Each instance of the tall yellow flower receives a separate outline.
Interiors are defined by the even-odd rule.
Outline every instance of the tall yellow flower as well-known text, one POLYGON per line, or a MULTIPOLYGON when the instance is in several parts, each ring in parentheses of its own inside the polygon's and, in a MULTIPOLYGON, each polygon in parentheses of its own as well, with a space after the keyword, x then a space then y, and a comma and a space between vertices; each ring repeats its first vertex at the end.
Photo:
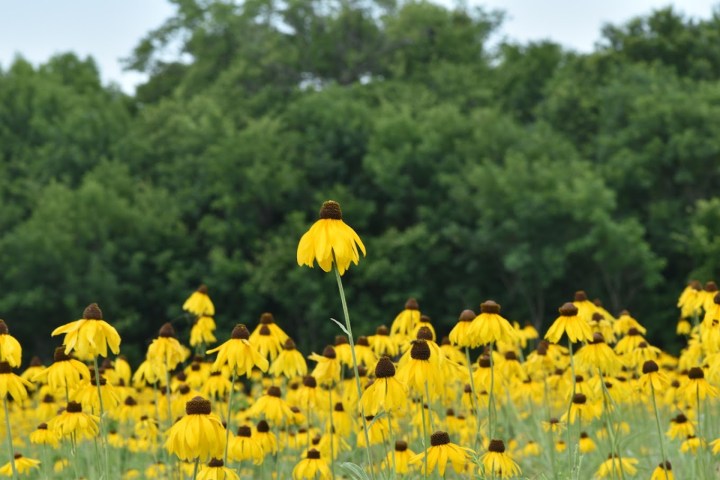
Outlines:
POLYGON ((183 362, 188 357, 187 352, 175 337, 175 330, 169 322, 163 325, 159 331, 158 338, 154 339, 147 351, 147 359, 154 365, 160 365, 163 370, 173 371, 179 363, 183 362))
POLYGON ((106 358, 108 346, 114 354, 118 354, 121 339, 117 331, 111 325, 104 321, 102 312, 97 304, 93 303, 84 310, 82 319, 67 324, 57 328, 52 332, 52 336, 66 334, 63 341, 66 355, 75 350, 81 359, 91 359, 100 355, 106 358))
POLYGON ((213 303, 208 295, 208 289, 206 285, 200 285, 196 291, 183 303, 183 310, 192 313, 198 317, 205 316, 213 317, 215 314, 215 309, 213 303))
POLYGON ((492 300, 488 300, 481 304, 481 312, 472 322, 468 332, 468 337, 472 347, 497 342, 506 342, 510 343, 516 340, 518 337, 512 325, 504 318, 499 314, 501 306, 492 300))
POLYGON ((13 400, 18 401, 26 399, 28 396, 27 390, 32 388, 32 384, 12 372, 12 368, 9 363, 4 361, 0 363, 0 399, 5 399, 8 395, 13 398, 13 400))
POLYGON ((351 262, 357 265, 359 261, 359 250, 366 256, 365 246, 355 231, 349 226, 343 222, 341 209, 338 203, 330 200, 323 203, 319 213, 320 219, 314 223, 310 229, 301 237, 297 251, 297 261, 299 265, 306 265, 312 268, 316 260, 321 269, 327 272, 331 270, 334 260, 341 276, 347 270, 351 262))
POLYGON ((211 412, 211 405, 209 401, 201 397, 196 397, 186 403, 186 415, 175 423, 168 432, 165 447, 168 452, 176 455, 183 460, 193 460, 197 458, 204 462, 214 458, 221 458, 224 453, 226 442, 225 430, 219 418, 211 412))
POLYGON ((391 360, 387 357, 381 357, 375 368, 375 373, 376 379, 363 393, 361 400, 363 411, 370 415, 377 415, 380 410, 387 411, 391 411, 405 405, 407 398, 406 388, 395 378, 396 369, 391 360))
POLYGON ((567 333, 570 341, 574 343, 580 341, 592 341, 593 337, 593 333, 591 328, 587 321, 580 316, 577 307, 571 303, 566 303, 559 308, 560 315, 551 326, 544 337, 552 343, 558 343, 563 334, 567 333))
POLYGON ((237 324, 233 330, 231 335, 231 339, 216 348, 207 351, 206 354, 218 353, 217 358, 213 365, 213 370, 218 370, 226 364, 239 375, 250 375, 255 365, 263 371, 267 371, 269 364, 267 360, 249 343, 250 333, 244 324, 237 324))
POLYGON ((415 326, 420 320, 421 315, 418 302, 415 298, 409 298, 406 302, 404 310, 399 313, 393 321, 390 332, 393 335, 409 336, 413 331, 415 326))
POLYGON ((13 367, 19 367, 21 363, 21 353, 22 351, 20 343, 13 337, 9 333, 8 328, 4 320, 0 319, 0 361, 6 361, 13 367))
POLYGON ((431 435, 430 442, 431 446, 427 450, 416 455, 410 460, 409 464, 417 464, 423 461, 427 456, 427 470, 426 474, 432 472, 437 465, 439 476, 444 477, 448 462, 450 462, 454 471, 460 473, 464 471, 466 465, 470 460, 473 453, 472 449, 461 447, 451 442, 447 432, 437 431, 431 435))
POLYGON ((481 457, 480 462, 486 476, 490 475, 494 478, 498 477, 503 479, 518 476, 521 472, 520 467, 511 459, 509 455, 505 453, 505 446, 502 440, 494 439, 490 441, 487 452, 481 457))

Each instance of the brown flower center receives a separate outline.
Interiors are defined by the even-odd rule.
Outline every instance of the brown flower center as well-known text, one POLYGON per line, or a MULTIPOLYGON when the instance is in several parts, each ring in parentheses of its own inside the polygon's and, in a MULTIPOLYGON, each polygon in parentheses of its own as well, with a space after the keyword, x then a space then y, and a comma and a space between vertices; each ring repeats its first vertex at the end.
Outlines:
POLYGON ((199 396, 196 396, 191 400, 186 403, 186 414, 191 415, 207 415, 211 413, 211 405, 209 401, 199 396))
POLYGON ((320 453, 318 450, 314 449, 310 449, 307 453, 307 459, 320 459, 320 453))
POLYGON ((342 220, 342 213, 341 208, 338 202, 330 200, 324 202, 320 210, 319 215, 319 219, 327 219, 342 220))
POLYGON ((392 361, 386 356, 382 356, 379 360, 376 366, 375 371, 375 376, 378 378, 386 378, 395 376, 396 371, 392 361))
POLYGON ((406 301, 405 305, 405 309, 408 310, 419 310, 419 305, 416 299, 414 298, 410 298, 406 301))
POLYGON ((174 329, 171 324, 172 323, 167 322, 160 328, 159 333, 159 337, 166 338, 173 338, 175 337, 175 333, 174 329))
POLYGON ((92 303, 86 307, 83 313, 83 319, 94 320, 103 320, 103 315, 97 303, 92 303))
POLYGON ((481 304, 481 313, 493 314, 497 314, 501 311, 501 306, 494 301, 492 300, 487 300, 481 304))
POLYGON ((575 316, 578 314, 578 310, 576 306, 573 304, 569 302, 568 302, 564 304, 559 308, 559 312, 561 316, 575 316))
POLYGON ((447 432, 437 431, 431 435, 431 446, 437 446, 449 444, 450 440, 449 436, 447 432))
POLYGON ((420 360, 427 361, 430 357, 431 351, 429 346, 425 340, 414 340, 411 349, 411 358, 416 360, 420 360))
POLYGON ((659 368, 656 362, 652 360, 647 360, 649 361, 644 362, 642 369, 643 374, 647 374, 657 372, 659 371, 659 368))
POLYGON ((234 339, 238 339, 249 340, 250 334, 247 328, 244 324, 237 324, 232 331, 231 338, 234 339))
POLYGON ((503 441, 501 440, 496 440, 494 439, 490 441, 490 443, 487 449, 491 452, 500 453, 504 453, 505 451, 505 446, 503 441))

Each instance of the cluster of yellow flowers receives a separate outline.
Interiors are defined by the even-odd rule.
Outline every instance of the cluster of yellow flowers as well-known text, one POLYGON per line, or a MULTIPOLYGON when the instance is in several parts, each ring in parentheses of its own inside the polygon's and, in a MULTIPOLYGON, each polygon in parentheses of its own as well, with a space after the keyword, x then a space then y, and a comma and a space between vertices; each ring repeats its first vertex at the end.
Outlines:
MULTIPOLYGON (((177 339, 172 324, 165 323, 147 349, 145 360, 134 370, 120 354, 120 337, 95 303, 86 308, 81 319, 58 328, 51 335, 65 335, 47 368, 35 357, 19 376, 14 371, 22 366, 22 348, 0 319, 0 396, 3 400, 3 433, 9 457, 0 475, 53 478, 292 479, 371 478, 630 478, 638 475, 654 480, 680 478, 713 478, 720 449, 720 424, 714 420, 720 382, 720 294, 712 281, 703 288, 693 281, 680 297, 681 320, 677 330, 688 337, 688 345, 677 358, 653 346, 644 337, 646 329, 626 311, 615 317, 580 290, 560 311, 542 340, 534 326, 508 321, 495 301, 482 302, 479 313, 466 309, 443 338, 415 299, 409 299, 389 326, 379 325, 372 335, 353 337, 347 310, 344 334, 317 354, 303 355, 270 313, 263 313, 252 332, 243 324, 235 325, 226 341, 215 348, 215 307, 203 285, 182 306, 193 322, 187 347, 177 339), (23 457, 17 450, 31 451, 31 458, 23 457)), ((344 223, 337 203, 325 202, 319 220, 299 242, 297 263, 336 272, 343 307, 345 303, 340 277, 366 250, 356 233, 344 223)))

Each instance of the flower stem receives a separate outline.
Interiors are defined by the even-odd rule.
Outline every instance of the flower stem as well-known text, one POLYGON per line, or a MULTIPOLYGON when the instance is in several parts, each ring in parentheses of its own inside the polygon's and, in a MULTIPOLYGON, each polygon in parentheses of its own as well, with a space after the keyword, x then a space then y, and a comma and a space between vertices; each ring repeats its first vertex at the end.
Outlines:
POLYGON ((473 371, 472 365, 470 357, 469 347, 465 347, 466 360, 468 367, 469 378, 471 390, 471 408, 476 418, 476 430, 475 437, 473 445, 473 449, 477 452, 478 443, 480 436, 481 420, 480 422, 479 409, 477 403, 476 389, 474 384, 473 371))
POLYGON ((199 467, 199 457, 196 457, 194 465, 192 480, 196 480, 197 478, 199 467))
POLYGON ((13 477, 16 480, 18 479, 18 474, 15 463, 15 457, 13 445, 12 440, 12 435, 7 398, 7 395, 3 398, 3 402, 6 427, 6 431, 8 446, 10 461, 13 477))
MULTIPOLYGON (((362 390, 358 368, 354 341, 349 314, 341 278, 337 265, 334 252, 333 253, 333 269, 335 273, 345 321, 345 325, 351 350, 356 387, 359 401, 362 396, 362 390)), ((370 447, 370 442, 367 421, 364 414, 364 409, 360 403, 360 409, 363 425, 364 434, 366 442, 366 453, 372 479, 375 479, 372 457, 370 447)))
POLYGON ((330 436, 329 434, 330 442, 330 453, 331 467, 330 465, 331 475, 333 480, 335 479, 334 465, 335 461, 334 448, 334 434, 335 436, 334 427, 334 423, 332 413, 333 413, 332 390, 332 385, 328 387, 329 421, 330 419, 330 436))
POLYGON ((94 356, 94 368, 96 385, 99 399, 100 415, 100 424, 101 438, 104 460, 104 473, 103 478, 109 480, 110 472, 107 443, 106 426, 104 405, 103 402, 101 386, 99 370, 98 357, 94 356))
POLYGON ((568 467, 571 472, 571 477, 574 470, 573 454, 572 452, 573 448, 571 448, 572 438, 570 424, 571 426, 571 413, 573 401, 576 390, 576 379, 574 363, 573 348, 573 344, 568 336, 569 359, 570 357, 571 374, 572 386, 570 398, 568 405, 567 416, 567 440, 568 462, 568 467))
POLYGON ((490 389, 488 397, 488 432, 489 430, 488 442, 494 438, 495 431, 496 413, 495 408, 494 387, 495 377, 494 373, 495 363, 493 357, 494 342, 491 342, 489 348, 490 374, 490 389))
POLYGON ((424 405, 424 399, 425 398, 421 397, 420 405, 422 422, 423 443, 423 449, 425 450, 423 458, 423 466, 424 478, 427 479, 428 477, 428 455, 427 436, 426 417, 424 405))
POLYGON ((232 406, 234 391, 234 386, 236 379, 236 373, 235 368, 233 368, 232 375, 231 384, 231 388, 229 394, 228 405, 226 417, 226 442, 223 461, 226 466, 227 464, 228 448, 229 442, 229 438, 231 427, 231 420, 232 406))
POLYGON ((667 458, 664 445, 664 440, 661 426, 659 418, 659 414, 656 402, 654 384, 650 381, 652 401, 656 423, 659 439, 661 452, 663 463, 663 469, 666 480, 669 480, 669 476, 666 468, 667 462, 667 458))

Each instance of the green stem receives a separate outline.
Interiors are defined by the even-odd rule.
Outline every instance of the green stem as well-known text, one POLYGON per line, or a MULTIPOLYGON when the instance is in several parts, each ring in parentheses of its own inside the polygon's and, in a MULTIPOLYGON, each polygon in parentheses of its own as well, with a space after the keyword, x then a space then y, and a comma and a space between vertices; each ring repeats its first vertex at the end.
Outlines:
MULTIPOLYGON (((345 326, 351 348, 351 352, 356 386, 359 401, 362 396, 362 390, 355 350, 354 337, 353 339, 351 324, 345 296, 341 277, 337 265, 334 252, 333 253, 333 269, 335 274, 342 305, 343 312, 345 320, 345 326)), ((366 453, 372 479, 375 479, 370 443, 367 421, 364 414, 364 409, 360 403, 360 410, 363 426, 364 434, 366 442, 366 453)))
POLYGON ((428 458, 427 436, 426 417, 423 399, 421 396, 420 406, 422 422, 423 444, 424 453, 423 460, 423 464, 424 478, 427 479, 428 477, 428 458))
POLYGON ((472 364, 471 362, 469 348, 465 346, 466 362, 467 362, 470 380, 471 394, 471 408, 476 418, 476 429, 475 438, 473 444, 473 449, 477 451, 480 435, 481 421, 479 413, 479 407, 477 403, 476 389, 474 383, 472 364))
POLYGON ((393 478, 397 475, 396 468, 395 444, 395 439, 393 431, 392 422, 392 417, 390 411, 386 411, 388 416, 388 426, 390 441, 390 445, 392 461, 392 466, 393 478))
POLYGON ((651 388, 652 401, 656 423, 659 439, 661 452, 663 463, 663 470, 665 475, 665 479, 669 480, 669 476, 666 467, 667 458, 664 445, 664 440, 661 425, 659 418, 659 414, 656 402, 654 385, 651 380, 650 384, 651 388))
POLYGON ((110 472, 107 443, 106 425, 104 404, 103 403, 101 385, 99 371, 98 357, 94 356, 94 368, 96 385, 99 398, 100 414, 100 422, 101 442, 103 451, 104 463, 104 473, 103 477, 109 480, 110 472))
MULTIPOLYGON (((610 444, 611 455, 615 455, 617 452, 618 464, 618 469, 620 474, 620 478, 624 480, 624 470, 622 464, 622 459, 616 433, 613 427, 614 420, 612 417, 612 407, 610 402, 611 398, 608 391, 603 378, 602 373, 599 368, 598 370, 603 396, 603 406, 605 411, 604 414, 606 422, 606 428, 608 432, 608 437, 610 444)), ((610 471, 615 479, 615 467, 610 471)))
POLYGON ((199 457, 196 457, 194 465, 192 480, 196 480, 199 468, 199 457))
POLYGON ((13 477, 16 480, 18 479, 18 473, 16 468, 13 444, 12 439, 11 423, 10 423, 8 403, 7 400, 7 395, 3 399, 4 412, 5 416, 6 427, 6 431, 8 446, 10 461, 13 477))
POLYGON ((568 342, 571 372, 572 387, 567 413, 567 440, 568 462, 568 466, 571 470, 571 473, 574 470, 572 450, 572 440, 570 424, 571 426, 571 411, 576 389, 576 379, 573 352, 573 344, 568 336, 568 342))
POLYGON ((493 358, 494 342, 491 342, 489 352, 490 370, 490 389, 488 397, 488 417, 489 423, 488 427, 489 433, 488 441, 492 441, 494 439, 496 415, 494 415, 495 411, 494 396, 494 380, 495 382, 494 373, 495 363, 493 358))
POLYGON ((235 368, 233 368, 232 375, 231 384, 231 388, 229 394, 228 405, 226 417, 226 443, 224 453, 223 461, 226 466, 227 464, 228 449, 229 441, 229 437, 231 429, 231 423, 232 405, 234 393, 234 386, 236 379, 236 373, 235 368))
POLYGON ((330 453, 331 467, 330 465, 331 475, 333 480, 335 479, 334 465, 335 461, 334 456, 334 434, 335 436, 334 427, 333 413, 332 390, 332 385, 328 389, 328 395, 330 427, 330 436, 329 434, 330 442, 330 453))

